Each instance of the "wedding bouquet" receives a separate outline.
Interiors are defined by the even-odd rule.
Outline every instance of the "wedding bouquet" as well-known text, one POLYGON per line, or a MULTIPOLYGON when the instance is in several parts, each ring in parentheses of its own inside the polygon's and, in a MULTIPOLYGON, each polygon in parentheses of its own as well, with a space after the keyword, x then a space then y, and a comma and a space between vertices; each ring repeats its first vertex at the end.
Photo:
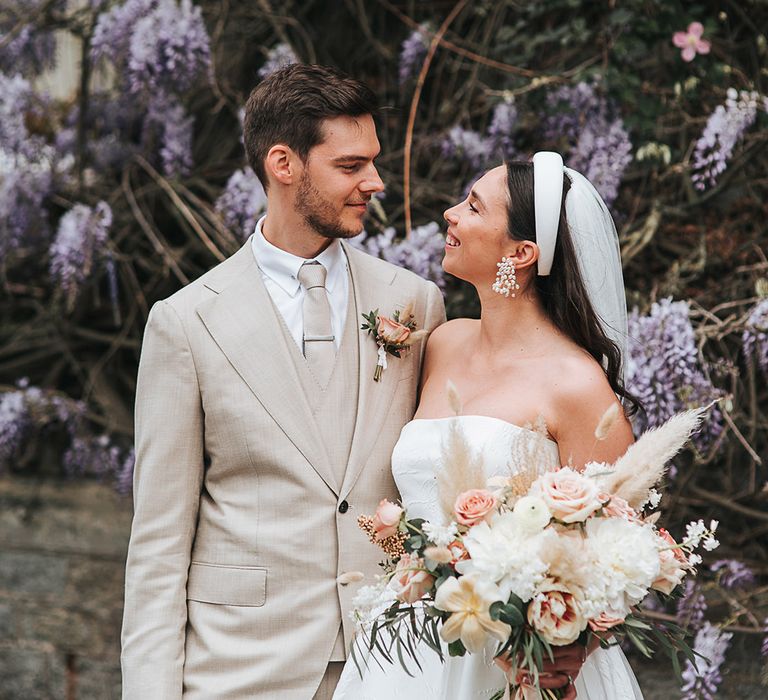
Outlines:
MULTIPOLYGON (((486 480, 479 458, 471 453, 457 421, 452 428, 438 476, 443 524, 410 517, 399 505, 382 500, 374 517, 360 516, 359 525, 389 555, 377 584, 360 589, 353 613, 368 649, 392 663, 396 656, 407 670, 406 657, 418 663, 415 643, 424 643, 443 659, 443 642, 452 656, 483 652, 489 643, 495 643, 495 659, 510 683, 493 697, 500 697, 512 690, 526 696, 558 698, 556 691, 538 690, 540 669, 553 648, 578 641, 587 645, 595 635, 604 647, 625 638, 647 656, 657 644, 667 650, 679 674, 678 651, 694 659, 678 626, 645 618, 639 604, 652 591, 660 597, 675 596, 685 576, 692 575, 701 559, 693 550, 700 545, 709 551, 717 546, 716 523, 692 522, 680 543, 656 523, 659 494, 654 488, 664 474, 666 463, 680 450, 701 419, 702 409, 678 414, 662 426, 646 433, 613 465, 589 462, 581 472, 567 465, 556 470, 544 470, 543 431, 522 431, 517 450, 523 454, 523 469, 508 477, 486 480)), ((595 440, 604 439, 618 415, 618 406, 608 410, 595 431, 595 440)))

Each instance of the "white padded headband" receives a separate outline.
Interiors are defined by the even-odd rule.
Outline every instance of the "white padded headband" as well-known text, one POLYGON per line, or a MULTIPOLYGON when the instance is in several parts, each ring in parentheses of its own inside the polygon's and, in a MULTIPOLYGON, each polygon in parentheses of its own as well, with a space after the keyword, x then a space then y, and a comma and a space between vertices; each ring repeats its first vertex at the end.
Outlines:
POLYGON ((534 176, 534 194, 535 216, 536 242, 540 251, 537 267, 539 275, 545 276, 550 274, 552 265, 559 224, 562 199, 564 168, 562 156, 557 152, 538 152, 533 156, 534 176))

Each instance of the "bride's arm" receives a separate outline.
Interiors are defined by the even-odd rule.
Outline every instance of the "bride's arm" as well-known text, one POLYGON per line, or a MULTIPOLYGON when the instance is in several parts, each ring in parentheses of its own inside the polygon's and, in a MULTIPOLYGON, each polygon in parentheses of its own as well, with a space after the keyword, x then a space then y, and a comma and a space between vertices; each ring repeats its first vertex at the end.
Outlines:
POLYGON ((602 368, 591 358, 579 358, 568 358, 557 374, 554 408, 554 420, 550 430, 558 445, 561 464, 570 464, 580 469, 589 461, 612 463, 622 456, 633 441, 631 425, 622 410, 604 439, 596 440, 595 431, 607 409, 618 400, 611 387, 602 368))

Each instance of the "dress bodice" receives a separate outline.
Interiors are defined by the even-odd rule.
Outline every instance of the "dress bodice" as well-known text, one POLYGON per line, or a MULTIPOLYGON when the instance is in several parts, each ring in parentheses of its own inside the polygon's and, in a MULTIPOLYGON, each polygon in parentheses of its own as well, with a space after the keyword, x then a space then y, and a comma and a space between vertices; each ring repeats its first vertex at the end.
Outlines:
POLYGON ((456 417, 429 419, 415 419, 404 426, 392 456, 392 471, 409 518, 421 518, 439 523, 444 521, 439 504, 437 474, 443 462, 444 446, 453 424, 460 428, 470 449, 481 458, 486 477, 514 475, 533 452, 537 456, 538 468, 547 469, 558 465, 559 455, 556 443, 526 428, 490 416, 469 415, 456 417))

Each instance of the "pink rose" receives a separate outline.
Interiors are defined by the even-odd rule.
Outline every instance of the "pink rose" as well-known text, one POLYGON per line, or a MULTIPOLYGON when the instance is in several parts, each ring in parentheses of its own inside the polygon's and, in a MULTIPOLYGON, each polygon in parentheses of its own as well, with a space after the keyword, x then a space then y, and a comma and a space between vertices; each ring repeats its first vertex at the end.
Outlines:
POLYGON ((625 617, 615 617, 603 611, 598 617, 588 622, 590 628, 597 633, 603 633, 616 626, 624 622, 625 617))
POLYGON ((558 646, 564 646, 576 641, 580 633, 586 626, 587 622, 584 618, 577 598, 561 584, 557 583, 552 579, 547 579, 529 604, 527 615, 528 622, 548 643, 558 646))
POLYGON ((658 532, 659 555, 660 569, 659 575, 651 585, 652 588, 668 595, 681 583, 690 567, 685 554, 668 532, 661 527, 658 532))
POLYGON ((411 330, 406 326, 391 319, 380 316, 378 316, 377 334, 388 344, 401 344, 405 342, 411 334, 411 330))
POLYGON ((621 497, 602 492, 597 496, 601 502, 605 504, 603 507, 603 512, 606 517, 618 517, 630 520, 637 520, 637 513, 629 504, 626 500, 621 497))
POLYGON ((531 488, 531 495, 538 495, 545 503, 554 517, 566 523, 571 523, 584 521, 601 507, 598 488, 594 481, 569 467, 564 467, 556 471, 547 472, 538 478, 531 488))
POLYGON ((399 560, 389 586, 394 592, 397 599, 406 603, 413 604, 423 597, 433 586, 435 579, 429 572, 424 569, 424 560, 412 554, 404 554, 399 560))
POLYGON ((390 502, 384 498, 379 504, 373 519, 373 526, 378 540, 383 540, 397 533, 403 509, 396 504, 390 502))
POLYGON ((468 526, 473 526, 486 519, 488 515, 494 511, 498 502, 496 497, 489 491, 485 489, 474 489, 461 493, 457 498, 454 505, 454 511, 458 523, 468 526))

